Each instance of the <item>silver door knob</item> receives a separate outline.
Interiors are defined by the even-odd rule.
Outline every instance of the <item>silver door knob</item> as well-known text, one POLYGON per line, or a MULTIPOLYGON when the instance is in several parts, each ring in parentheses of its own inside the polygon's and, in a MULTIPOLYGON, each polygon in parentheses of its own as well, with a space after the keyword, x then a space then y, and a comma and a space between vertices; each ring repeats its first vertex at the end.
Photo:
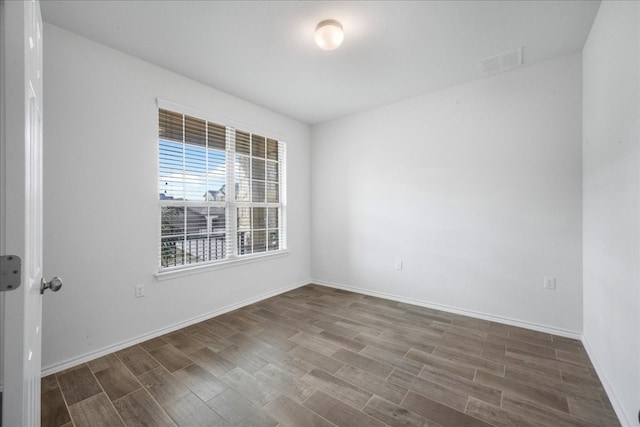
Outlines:
POLYGON ((43 294, 46 289, 50 289, 51 291, 56 292, 60 290, 63 284, 63 282, 61 278, 56 276, 57 277, 53 277, 50 281, 46 282, 42 277, 41 282, 40 294, 43 294))

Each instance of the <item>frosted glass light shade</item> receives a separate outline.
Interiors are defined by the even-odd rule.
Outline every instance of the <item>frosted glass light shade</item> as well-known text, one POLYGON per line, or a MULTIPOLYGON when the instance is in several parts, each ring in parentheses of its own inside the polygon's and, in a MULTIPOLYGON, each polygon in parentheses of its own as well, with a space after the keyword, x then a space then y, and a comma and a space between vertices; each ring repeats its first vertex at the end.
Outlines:
POLYGON ((340 46, 344 39, 344 34, 342 26, 338 21, 330 19, 319 22, 316 28, 315 37, 316 44, 323 50, 333 50, 340 46))

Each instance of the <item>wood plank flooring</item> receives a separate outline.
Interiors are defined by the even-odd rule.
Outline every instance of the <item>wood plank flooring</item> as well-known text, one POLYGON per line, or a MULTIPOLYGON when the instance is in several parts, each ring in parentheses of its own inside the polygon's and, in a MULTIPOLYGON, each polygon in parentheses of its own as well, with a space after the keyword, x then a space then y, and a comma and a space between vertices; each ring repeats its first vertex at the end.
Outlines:
POLYGON ((106 356, 42 379, 42 426, 262 426, 497 426, 620 426, 617 419, 580 341, 510 326, 315 285, 309 285, 106 356))

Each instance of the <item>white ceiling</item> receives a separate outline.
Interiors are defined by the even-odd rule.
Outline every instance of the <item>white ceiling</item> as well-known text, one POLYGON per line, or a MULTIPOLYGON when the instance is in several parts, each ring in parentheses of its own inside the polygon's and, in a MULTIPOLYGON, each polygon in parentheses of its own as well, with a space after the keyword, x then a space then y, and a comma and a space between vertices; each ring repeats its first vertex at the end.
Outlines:
POLYGON ((582 50, 598 9, 600 1, 231 1, 68 1, 46 0, 41 2, 44 20, 228 93, 309 124, 313 124, 483 77, 477 64, 480 59, 522 46, 525 65, 582 50), (344 45, 334 51, 323 51, 314 44, 313 35, 316 24, 327 17, 342 21, 345 33, 344 45))

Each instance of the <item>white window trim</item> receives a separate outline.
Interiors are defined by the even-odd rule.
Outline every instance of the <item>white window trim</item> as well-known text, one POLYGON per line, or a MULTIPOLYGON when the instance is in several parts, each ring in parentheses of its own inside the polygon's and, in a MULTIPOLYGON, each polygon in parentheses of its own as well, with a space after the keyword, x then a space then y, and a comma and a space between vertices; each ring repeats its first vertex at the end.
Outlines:
MULTIPOLYGON (((281 246, 278 250, 239 256, 237 254, 237 240, 232 238, 233 251, 226 259, 211 261, 185 266, 178 266, 158 270, 154 275, 158 281, 162 281, 206 272, 288 256, 287 233, 287 165, 286 142, 285 144, 285 154, 280 172, 280 185, 286 190, 280 193, 281 200, 278 205, 281 209, 280 220, 281 246)), ((185 115, 202 119, 247 132, 263 135, 267 135, 271 138, 281 141, 286 141, 285 137, 276 133, 224 117, 211 114, 176 103, 159 98, 157 98, 156 110, 163 109, 178 112, 185 115)), ((227 155, 227 173, 232 184, 231 188, 235 188, 235 178, 233 168, 233 160, 227 155)), ((234 198, 230 198, 227 206, 231 212, 247 202, 236 202, 234 198)), ((229 215, 235 226, 236 219, 234 215, 229 215)), ((159 164, 155 175, 159 175, 159 164)), ((201 205, 200 201, 192 203, 201 205)), ((159 235, 159 245, 161 239, 159 235)))
POLYGON ((284 257, 289 255, 290 251, 287 249, 282 249, 277 251, 247 255, 240 257, 231 257, 224 260, 195 264, 188 267, 182 267, 174 269, 166 269, 155 274, 156 280, 161 281, 212 271, 248 264, 284 257))

